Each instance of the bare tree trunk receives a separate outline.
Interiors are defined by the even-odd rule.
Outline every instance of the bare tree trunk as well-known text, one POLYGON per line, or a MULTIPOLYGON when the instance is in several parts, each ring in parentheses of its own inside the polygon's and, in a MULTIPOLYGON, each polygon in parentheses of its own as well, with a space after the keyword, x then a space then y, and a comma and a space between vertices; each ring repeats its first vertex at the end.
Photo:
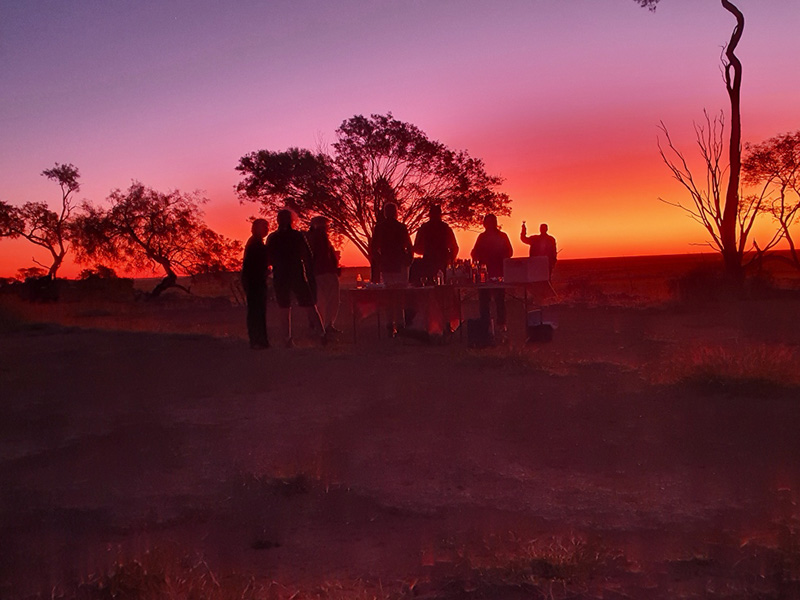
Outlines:
POLYGON ((57 253, 51 250, 51 254, 53 258, 53 262, 49 268, 48 275, 48 279, 55 280, 57 276, 57 272, 63 262, 66 252, 57 253))
POLYGON ((174 273, 170 273, 152 290, 151 295, 153 297, 158 297, 163 292, 167 289, 171 288, 176 286, 177 277, 174 273))
POLYGON ((743 274, 742 262, 744 249, 737 241, 737 230, 739 206, 739 192, 741 168, 741 106, 740 101, 742 65, 735 53, 743 32, 744 24, 744 17, 740 10, 728 0, 721 0, 722 6, 736 17, 737 22, 725 51, 727 62, 725 66, 725 80, 731 106, 731 127, 729 149, 729 164, 730 168, 728 185, 720 230, 722 252, 727 275, 737 281, 741 281, 743 274))
POLYGON ((151 292, 151 297, 157 297, 166 290, 174 287, 182 290, 189 294, 191 292, 183 286, 177 284, 177 275, 173 270, 169 262, 161 263, 166 272, 166 276, 162 280, 151 292))
POLYGON ((59 268, 62 261, 61 257, 56 257, 53 262, 49 268, 48 275, 48 279, 55 280, 57 275, 57 271, 59 268))

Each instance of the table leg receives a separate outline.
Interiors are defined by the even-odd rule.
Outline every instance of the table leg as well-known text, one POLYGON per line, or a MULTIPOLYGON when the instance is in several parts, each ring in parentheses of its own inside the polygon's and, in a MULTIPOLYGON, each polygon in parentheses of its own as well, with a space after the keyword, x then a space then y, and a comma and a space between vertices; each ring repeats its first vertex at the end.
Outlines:
POLYGON ((463 317, 462 306, 461 289, 457 287, 456 293, 457 291, 458 315, 459 323, 458 327, 459 327, 460 342, 464 343, 463 342, 464 333, 463 332, 463 328, 464 322, 463 317))
POLYGON ((356 304, 355 299, 351 300, 351 305, 353 324, 353 340, 354 346, 357 342, 357 319, 356 304))

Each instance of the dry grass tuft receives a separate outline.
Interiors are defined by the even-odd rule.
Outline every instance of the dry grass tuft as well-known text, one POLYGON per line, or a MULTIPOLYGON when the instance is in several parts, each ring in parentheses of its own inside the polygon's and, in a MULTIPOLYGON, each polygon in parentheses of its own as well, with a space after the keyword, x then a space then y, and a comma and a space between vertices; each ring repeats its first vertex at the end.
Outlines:
POLYGON ((764 386, 771 387, 791 387, 800 386, 800 358, 796 349, 782 344, 743 344, 724 346, 714 346, 700 345, 688 348, 662 361, 652 369, 652 381, 662 384, 691 383, 717 388, 750 389, 764 386))
POLYGON ((112 567, 104 572, 90 575, 81 583, 54 587, 49 594, 51 600, 75 599, 80 600, 183 600, 187 599, 210 600, 391 600, 406 596, 408 590, 385 591, 381 583, 357 579, 304 585, 292 583, 284 583, 267 578, 258 579, 243 573, 222 573, 214 571, 201 556, 193 556, 183 553, 175 546, 153 548, 137 558, 125 558, 120 556, 112 567))
POLYGON ((51 599, 75 598, 80 600, 135 599, 156 599, 201 598, 211 600, 244 600, 270 597, 271 582, 258 583, 251 577, 234 573, 223 575, 214 572, 201 556, 190 556, 179 552, 174 546, 153 548, 137 558, 118 557, 112 567, 101 573, 90 574, 83 582, 71 586, 57 587, 51 591, 51 599))
POLYGON ((515 539, 486 540, 483 548, 460 548, 458 561, 449 565, 437 564, 429 582, 417 586, 417 591, 430 598, 502 598, 507 597, 580 598, 601 598, 608 578, 630 570, 630 565, 621 553, 611 552, 599 545, 578 537, 525 540, 515 539))
POLYGON ((389 592, 384 590, 380 582, 372 583, 359 579, 305 585, 287 584, 266 578, 257 579, 250 574, 215 572, 202 557, 182 554, 174 547, 162 547, 147 551, 138 558, 118 558, 115 564, 104 573, 89 575, 84 582, 70 586, 59 586, 49 591, 53 600, 71 599, 84 600, 183 600, 187 599, 208 600, 388 600, 401 597, 399 591, 389 592))
POLYGON ((521 346, 499 345, 492 347, 478 350, 457 348, 453 353, 458 364, 470 369, 483 369, 500 370, 512 373, 526 373, 532 370, 556 377, 564 377, 571 373, 571 366, 557 353, 550 351, 550 345, 527 345, 521 346))

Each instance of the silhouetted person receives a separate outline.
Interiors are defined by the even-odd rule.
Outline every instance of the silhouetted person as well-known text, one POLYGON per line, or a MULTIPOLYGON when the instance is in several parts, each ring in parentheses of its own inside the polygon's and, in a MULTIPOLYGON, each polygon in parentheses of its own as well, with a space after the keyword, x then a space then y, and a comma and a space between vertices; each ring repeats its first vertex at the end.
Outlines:
POLYGON ((442 211, 440 205, 431 205, 429 211, 429 220, 422 224, 417 233, 414 245, 414 252, 422 255, 422 262, 421 277, 433 280, 440 270, 445 275, 448 266, 452 264, 457 256, 459 248, 453 231, 442 219, 442 211))
POLYGON ((273 268, 273 284, 277 303, 282 313, 281 318, 285 344, 289 347, 293 345, 291 319, 291 297, 294 296, 299 306, 306 312, 310 327, 322 336, 323 344, 326 340, 323 327, 316 309, 312 285, 310 281, 312 266, 312 255, 305 236, 293 228, 293 212, 285 209, 278 212, 277 217, 278 229, 267 237, 267 249, 270 263, 273 268))
MULTIPOLYGON (((513 256, 513 249, 507 235, 499 230, 496 216, 488 213, 484 218, 484 231, 478 237, 471 254, 473 260, 486 265, 487 275, 490 279, 503 277, 504 271, 504 260, 513 256)), ((492 297, 494 297, 496 308, 498 326, 504 331, 506 324, 505 289, 483 289, 479 291, 479 302, 480 318, 488 322, 490 318, 490 306, 492 297)))
POLYGON ((384 218, 377 223, 373 232, 372 245, 372 256, 379 266, 382 282, 388 285, 406 285, 408 281, 408 271, 413 255, 413 247, 407 227, 397 219, 397 206, 392 203, 386 203, 383 212, 384 218))
POLYGON ((540 234, 527 237, 527 233, 525 224, 523 221, 520 240, 530 246, 529 257, 542 256, 548 257, 549 273, 551 275, 557 259, 557 248, 555 238, 548 234, 548 225, 543 223, 539 226, 540 234))
MULTIPOLYGON (((413 256, 413 247, 407 226, 397 220, 397 206, 393 203, 386 203, 383 212, 384 218, 376 224, 373 234, 371 249, 372 258, 380 272, 381 281, 388 286, 407 286, 409 281, 409 269, 413 256)), ((405 327, 405 318, 403 309, 395 299, 389 310, 387 327, 392 335, 396 335, 399 327, 405 327)))
POLYGON ((338 254, 331 243, 328 234, 328 219, 320 215, 311 219, 307 237, 313 258, 313 272, 315 284, 317 310, 322 321, 326 333, 341 333, 334 325, 338 313, 340 301, 340 295, 339 276, 340 272, 338 254))
POLYGON ((245 293, 247 305, 247 330, 251 348, 257 349, 269 347, 266 320, 267 296, 267 279, 269 266, 268 253, 264 240, 269 231, 268 222, 264 219, 257 219, 252 222, 251 230, 252 234, 245 246, 242 269, 242 282, 245 293))

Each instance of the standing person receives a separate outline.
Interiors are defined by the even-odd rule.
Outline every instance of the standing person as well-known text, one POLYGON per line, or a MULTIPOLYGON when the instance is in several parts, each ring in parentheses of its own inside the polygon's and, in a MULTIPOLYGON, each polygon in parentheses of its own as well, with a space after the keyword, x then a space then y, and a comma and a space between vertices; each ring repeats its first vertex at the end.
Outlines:
MULTIPOLYGON (((507 235, 498 228, 497 217, 493 214, 488 214, 483 218, 484 230, 478 237, 471 254, 473 260, 486 265, 488 278, 501 278, 504 273, 504 260, 513 256, 513 249, 507 235)), ((479 291, 479 301, 480 317, 488 323, 490 319, 490 304, 493 296, 495 302, 498 325, 502 331, 506 331, 506 323, 505 290, 501 288, 495 289, 483 289, 479 291)))
MULTIPOLYGON (((397 219, 397 206, 393 203, 386 203, 383 212, 384 218, 376 224, 373 233, 371 252, 373 263, 377 265, 383 283, 391 287, 407 286, 409 282, 409 269, 413 256, 413 245, 407 227, 397 219)), ((388 322, 387 327, 392 337, 396 336, 399 328, 405 328, 405 313, 398 299, 394 298, 388 312, 388 322)))
POLYGON ((540 234, 531 236, 527 236, 526 226, 523 221, 520 240, 530 246, 529 257, 542 256, 548 257, 549 274, 551 277, 557 258, 557 250, 556 241, 554 237, 548 234, 548 224, 542 223, 539 228, 540 234))
POLYGON ((313 258, 313 274, 315 282, 316 291, 317 309, 326 333, 341 333, 334 325, 338 313, 340 302, 340 293, 339 278, 340 272, 338 254, 331 243, 328 234, 328 218, 317 216, 311 219, 307 237, 313 258))
POLYGON ((305 235, 293 228, 293 214, 288 208, 278 212, 277 217, 278 229, 267 237, 267 250, 270 263, 273 268, 273 284, 277 303, 282 313, 281 318, 285 343, 287 347, 293 346, 291 315, 291 297, 294 296, 299 306, 306 312, 310 328, 321 335, 322 343, 326 342, 325 332, 316 309, 311 281, 312 257, 305 235))
POLYGON ((408 271, 413 255, 413 245, 407 227, 397 219, 397 206, 393 203, 386 203, 383 212, 384 218, 375 225, 372 241, 372 256, 379 266, 382 282, 388 285, 406 285, 408 281, 408 271))
POLYGON ((445 275, 448 266, 452 264, 457 256, 459 248, 453 231, 442 219, 441 205, 431 205, 429 209, 429 220, 421 225, 416 236, 414 246, 414 252, 422 255, 423 268, 420 276, 434 281, 439 271, 445 275))
POLYGON ((264 219, 255 219, 252 224, 251 229, 252 234, 245 246, 242 268, 242 282, 245 293, 247 306, 247 330, 251 348, 256 349, 269 348, 266 320, 267 296, 267 278, 269 266, 267 248, 264 241, 269 231, 268 222, 264 219))

